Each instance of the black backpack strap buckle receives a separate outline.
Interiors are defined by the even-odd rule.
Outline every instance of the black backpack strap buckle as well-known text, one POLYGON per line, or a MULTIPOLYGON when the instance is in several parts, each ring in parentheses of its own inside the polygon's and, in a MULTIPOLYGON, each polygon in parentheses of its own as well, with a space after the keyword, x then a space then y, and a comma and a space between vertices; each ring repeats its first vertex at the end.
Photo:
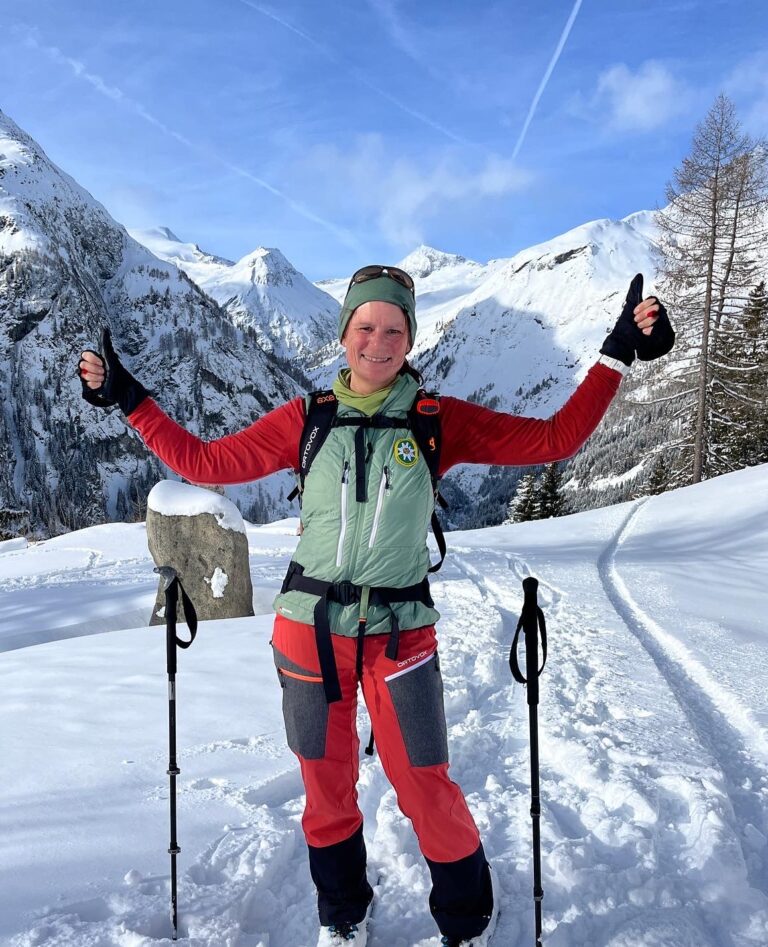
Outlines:
POLYGON ((328 595, 329 599, 344 606, 355 604, 360 601, 360 587, 347 580, 333 583, 328 595))

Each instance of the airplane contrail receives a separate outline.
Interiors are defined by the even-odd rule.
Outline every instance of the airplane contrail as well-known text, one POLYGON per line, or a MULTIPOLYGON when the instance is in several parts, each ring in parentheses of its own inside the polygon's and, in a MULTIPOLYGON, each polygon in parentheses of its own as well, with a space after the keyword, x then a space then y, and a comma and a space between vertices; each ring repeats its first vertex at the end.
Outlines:
POLYGON ((26 30, 26 42, 45 53, 56 62, 71 69, 76 77, 86 82, 107 98, 128 108, 159 130, 198 155, 219 164, 232 173, 250 181, 286 203, 290 208, 306 219, 321 226, 333 234, 343 243, 361 254, 364 249, 353 233, 321 217, 268 182, 233 162, 209 147, 198 144, 167 125, 151 113, 138 101, 128 96, 120 88, 108 84, 98 75, 88 71, 83 63, 68 56, 57 47, 45 45, 38 40, 32 31, 26 30))
POLYGON ((512 155, 512 160, 516 160, 540 100, 562 52, 583 1, 584 0, 576 0, 553 55, 530 106, 525 122, 519 136, 512 155))
POLYGON ((319 42, 307 33, 294 26, 270 10, 251 0, 238 0, 243 4, 262 15, 270 19, 302 38, 336 65, 344 69, 355 76, 356 80, 378 95, 390 102, 407 114, 415 118, 454 141, 463 145, 472 145, 472 143, 453 132, 421 112, 412 108, 386 91, 375 85, 359 70, 350 66, 335 54, 332 49, 319 42))

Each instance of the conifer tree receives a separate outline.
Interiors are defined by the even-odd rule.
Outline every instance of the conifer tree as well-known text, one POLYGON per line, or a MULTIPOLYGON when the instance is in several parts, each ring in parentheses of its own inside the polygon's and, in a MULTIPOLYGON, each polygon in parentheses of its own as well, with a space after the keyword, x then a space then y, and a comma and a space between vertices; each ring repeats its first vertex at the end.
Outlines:
POLYGON ((718 387, 715 392, 721 405, 729 397, 734 403, 731 411, 721 410, 716 419, 724 462, 728 471, 768 461, 768 346, 768 297, 764 280, 752 289, 740 318, 728 331, 722 357, 724 363, 723 384, 728 388, 721 392, 718 387))
POLYGON ((538 518, 543 519, 564 515, 566 503, 562 488, 562 476, 557 463, 552 463, 545 466, 541 484, 538 493, 538 518))
POLYGON ((648 479, 644 495, 658 495, 665 492, 670 487, 671 472, 668 464, 665 458, 664 454, 660 454, 654 464, 648 479))
POLYGON ((537 478, 534 471, 528 471, 519 482, 514 496, 510 501, 507 512, 506 523, 516 523, 538 519, 538 501, 537 478))
POLYGON ((749 466, 768 462, 768 292, 763 279, 751 294, 745 311, 744 328, 747 339, 747 349, 746 356, 755 366, 750 401, 750 422, 745 437, 744 462, 749 466))
POLYGON ((674 173, 674 181, 667 188, 668 207, 659 215, 662 255, 661 290, 679 332, 674 367, 677 386, 671 397, 678 401, 678 436, 674 446, 685 460, 677 465, 681 482, 695 482, 729 469, 729 456, 718 439, 731 434, 727 429, 739 399, 730 382, 729 336, 738 331, 749 289, 756 283, 756 255, 765 238, 765 213, 768 202, 768 167, 766 147, 741 132, 733 103, 721 93, 695 132, 690 153, 674 173))

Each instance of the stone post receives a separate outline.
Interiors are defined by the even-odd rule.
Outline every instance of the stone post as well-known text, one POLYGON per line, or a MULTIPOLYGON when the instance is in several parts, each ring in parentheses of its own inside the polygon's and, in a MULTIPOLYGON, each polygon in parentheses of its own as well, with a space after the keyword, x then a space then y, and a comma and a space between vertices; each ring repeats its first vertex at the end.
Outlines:
MULTIPOLYGON (((155 485, 149 495, 146 524, 149 549, 156 566, 170 565, 175 569, 184 588, 195 607, 199 621, 250 616, 254 614, 252 601, 253 593, 249 565, 248 545, 244 522, 238 508, 219 492, 199 486, 167 480, 155 485)), ((149 625, 165 624, 165 594, 160 580, 149 625)), ((177 620, 184 622, 180 599, 177 620)))

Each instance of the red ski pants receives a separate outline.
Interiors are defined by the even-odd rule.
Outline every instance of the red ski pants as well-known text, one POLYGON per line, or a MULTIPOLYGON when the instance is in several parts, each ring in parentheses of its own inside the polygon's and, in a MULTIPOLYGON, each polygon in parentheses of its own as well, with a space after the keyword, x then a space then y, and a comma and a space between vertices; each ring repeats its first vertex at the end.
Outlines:
MULTIPOLYGON (((399 808, 412 821, 423 856, 435 862, 453 862, 475 853, 480 845, 479 833, 460 789, 448 776, 448 749, 437 644, 434 625, 400 632, 398 660, 390 660, 385 656, 388 634, 367 636, 363 641, 361 690, 371 719, 377 749, 386 774, 396 792, 399 808)), ((357 691, 357 639, 331 635, 343 699, 327 705, 319 665, 314 627, 276 616, 272 644, 283 695, 283 706, 288 744, 299 758, 307 798, 302 825, 309 846, 328 847, 351 837, 363 824, 356 790, 359 768, 359 740, 356 727, 357 691)))

